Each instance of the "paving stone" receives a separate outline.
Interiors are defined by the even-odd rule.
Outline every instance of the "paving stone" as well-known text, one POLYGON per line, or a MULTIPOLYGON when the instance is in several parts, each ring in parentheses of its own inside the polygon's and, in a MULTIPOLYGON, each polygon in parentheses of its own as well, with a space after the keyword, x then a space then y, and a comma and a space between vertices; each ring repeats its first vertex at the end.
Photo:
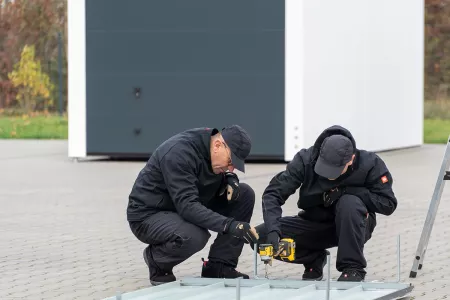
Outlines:
MULTIPOLYGON (((142 259, 142 251, 145 246, 133 236, 126 221, 125 209, 130 188, 137 174, 145 162, 107 162, 93 160, 75 163, 67 159, 67 143, 63 141, 6 141, 0 141, 2 169, 9 171, 0 173, 3 188, 0 193, 0 267, 2 274, 0 281, 0 299, 100 299, 115 295, 117 291, 125 292, 148 287, 148 270, 142 259)), ((446 280, 450 266, 450 260, 446 259, 450 250, 450 187, 445 188, 423 266, 415 280, 408 277, 427 212, 445 147, 441 145, 426 145, 422 147, 379 153, 394 175, 394 188, 399 201, 398 210, 391 216, 378 216, 378 223, 372 238, 365 246, 368 268, 367 281, 397 281, 397 235, 401 236, 401 281, 415 284, 414 299, 447 299, 449 285, 446 280)), ((255 190, 256 200, 252 224, 256 225, 263 222, 261 211, 261 196, 272 176, 285 168, 285 164, 248 164, 248 173, 239 175, 242 182, 249 183, 255 190)), ((216 236, 212 232, 212 237, 205 248, 188 259, 173 270, 178 278, 200 276, 202 256, 207 259, 209 248, 216 236)), ((304 267, 275 262, 269 270, 270 278, 287 278, 300 279, 304 267)), ((239 270, 253 276, 253 250, 245 246, 238 266, 239 270)), ((296 215, 296 193, 288 200, 283 208, 284 215, 296 215)), ((336 248, 331 250, 331 278, 336 279, 340 274, 335 268, 336 248)), ((264 265, 258 261, 258 273, 260 277, 264 275, 264 265)))

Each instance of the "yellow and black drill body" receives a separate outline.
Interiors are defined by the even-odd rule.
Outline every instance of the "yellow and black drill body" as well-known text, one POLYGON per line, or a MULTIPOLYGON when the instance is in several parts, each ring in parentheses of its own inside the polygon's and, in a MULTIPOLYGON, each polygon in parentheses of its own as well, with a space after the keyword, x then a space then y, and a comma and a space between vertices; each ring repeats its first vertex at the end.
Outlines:
POLYGON ((295 258, 295 243, 293 239, 289 238, 283 238, 279 243, 279 248, 277 253, 274 253, 274 249, 272 244, 263 244, 259 245, 259 254, 261 259, 264 263, 266 268, 266 279, 267 277, 268 265, 272 265, 273 258, 278 258, 283 261, 293 261, 295 258))

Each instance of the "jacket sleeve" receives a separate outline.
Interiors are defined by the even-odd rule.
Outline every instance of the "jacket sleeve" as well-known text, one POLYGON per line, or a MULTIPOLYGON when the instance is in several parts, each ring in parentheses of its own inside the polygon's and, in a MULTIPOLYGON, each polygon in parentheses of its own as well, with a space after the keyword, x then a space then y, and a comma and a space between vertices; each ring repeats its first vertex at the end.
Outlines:
POLYGON ((286 169, 273 177, 264 192, 262 198, 263 218, 268 232, 275 231, 281 234, 281 230, 279 220, 282 215, 282 209, 281 207, 290 196, 302 185, 304 177, 304 164, 301 155, 306 150, 302 150, 294 156, 292 161, 287 164, 286 169))
POLYGON ((393 179, 391 174, 382 159, 375 155, 375 163, 369 172, 364 187, 351 187, 353 186, 346 187, 345 194, 352 194, 359 197, 364 203, 369 211, 373 213, 377 213, 385 215, 391 215, 396 210, 397 204, 397 200, 392 188, 393 184, 393 179))
POLYGON ((225 228, 234 219, 226 217, 207 208, 198 201, 198 189, 197 187, 198 179, 196 175, 195 156, 186 150, 172 148, 160 161, 160 167, 169 193, 174 203, 176 210, 183 219, 200 227, 219 233, 223 232, 225 228))

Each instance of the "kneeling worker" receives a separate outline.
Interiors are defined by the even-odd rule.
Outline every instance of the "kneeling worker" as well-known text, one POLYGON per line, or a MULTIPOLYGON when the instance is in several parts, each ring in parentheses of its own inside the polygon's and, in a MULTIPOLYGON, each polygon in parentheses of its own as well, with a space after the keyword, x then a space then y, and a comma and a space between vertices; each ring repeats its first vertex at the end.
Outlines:
POLYGON ((204 248, 211 235, 208 230, 219 233, 209 251, 209 260, 203 263, 201 277, 224 278, 250 277, 235 270, 244 244, 257 241, 249 224, 254 209, 255 195, 251 187, 239 181, 237 175, 233 173, 235 168, 245 173, 244 161, 251 151, 251 141, 247 132, 237 125, 224 128, 220 133, 217 129, 202 128, 192 129, 180 133, 170 138, 157 148, 138 175, 130 193, 127 211, 127 217, 132 232, 142 242, 149 245, 144 250, 144 258, 149 270, 150 282, 154 285, 176 281, 172 268, 204 248))
POLYGON ((337 281, 364 281, 367 264, 363 253, 364 245, 371 237, 376 224, 376 214, 391 215, 397 207, 397 200, 392 189, 393 179, 383 160, 373 152, 358 150, 352 134, 346 129, 340 126, 332 126, 321 133, 313 146, 299 151, 287 165, 286 170, 274 176, 265 190, 262 203, 264 223, 255 228, 261 237, 259 243, 270 243, 277 251, 280 238, 293 238, 296 244, 296 258, 294 263, 304 264, 303 280, 321 280, 323 276, 323 269, 326 263, 326 249, 338 246, 336 265, 337 270, 342 273, 337 281), (295 216, 281 216, 282 212, 281 206, 300 187, 298 204, 301 211, 295 216))

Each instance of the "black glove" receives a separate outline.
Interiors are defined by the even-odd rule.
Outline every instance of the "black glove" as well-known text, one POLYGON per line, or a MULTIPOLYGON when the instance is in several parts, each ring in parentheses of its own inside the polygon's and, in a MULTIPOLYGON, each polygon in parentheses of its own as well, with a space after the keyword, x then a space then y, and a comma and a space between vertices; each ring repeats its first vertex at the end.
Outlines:
POLYGON ((343 188, 339 188, 337 187, 327 192, 324 192, 323 195, 324 206, 327 207, 331 206, 331 205, 341 197, 344 192, 343 188))
POLYGON ((232 221, 224 233, 229 234, 233 236, 244 240, 245 243, 257 243, 259 238, 259 237, 255 229, 251 227, 248 223, 244 222, 232 221))
POLYGON ((239 181, 238 176, 234 173, 230 172, 226 172, 225 174, 223 187, 221 189, 219 193, 219 195, 223 195, 223 194, 226 190, 227 194, 227 199, 230 203, 236 201, 240 194, 239 181))
POLYGON ((267 238, 267 242, 268 244, 272 244, 274 253, 278 252, 279 248, 280 237, 278 233, 276 231, 272 231, 268 234, 267 238))

